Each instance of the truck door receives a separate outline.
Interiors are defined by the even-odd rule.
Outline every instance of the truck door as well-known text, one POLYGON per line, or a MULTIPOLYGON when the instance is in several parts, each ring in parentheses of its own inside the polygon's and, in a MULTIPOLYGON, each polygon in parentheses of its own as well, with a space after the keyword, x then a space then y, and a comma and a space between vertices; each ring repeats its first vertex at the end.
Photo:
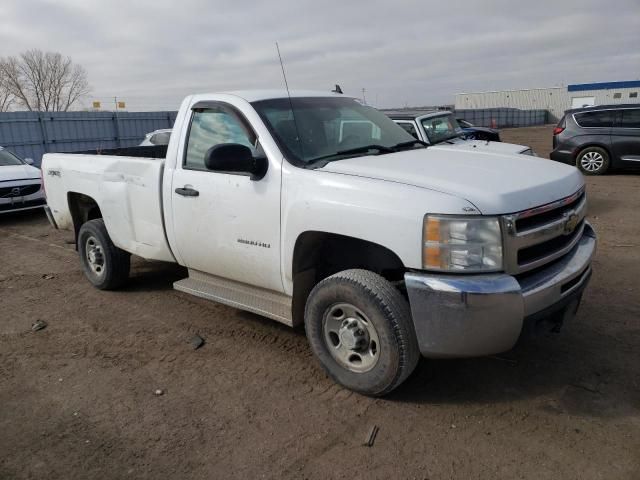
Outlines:
POLYGON ((204 161, 206 152, 215 145, 226 143, 242 144, 249 147, 255 154, 260 154, 261 148, 257 137, 249 123, 238 109, 224 102, 206 102, 206 106, 200 109, 196 103, 192 112, 184 148, 173 175, 171 190, 172 200, 172 216, 177 254, 181 263, 191 269, 276 291, 283 291, 280 269, 279 241, 280 235, 280 172, 270 168, 261 180, 251 180, 249 176, 207 170, 204 161))

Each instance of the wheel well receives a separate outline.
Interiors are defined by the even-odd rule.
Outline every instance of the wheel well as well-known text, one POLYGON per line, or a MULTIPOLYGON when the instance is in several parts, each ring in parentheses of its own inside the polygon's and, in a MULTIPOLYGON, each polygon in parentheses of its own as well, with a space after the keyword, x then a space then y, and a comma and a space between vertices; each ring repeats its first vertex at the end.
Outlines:
POLYGON ((73 192, 69 192, 67 196, 68 200, 69 209, 73 222, 77 249, 77 240, 79 231, 82 225, 88 221, 93 219, 102 218, 102 214, 96 201, 92 198, 84 194, 73 192))
POLYGON ((609 157, 609 161, 613 160, 612 159, 611 153, 608 146, 602 144, 596 143, 588 143, 590 144, 582 145, 576 148, 574 155, 574 161, 577 161, 579 154, 586 149, 591 147, 595 147, 603 149, 607 154, 609 157))
POLYGON ((353 237, 324 232, 310 231, 302 234, 298 237, 294 249, 292 269, 293 283, 293 299, 292 312, 294 325, 298 325, 303 323, 305 305, 309 294, 315 285, 322 280, 340 271, 357 268, 364 269, 377 273, 393 283, 403 281, 405 268, 399 257, 393 252, 385 247, 375 243, 353 237))

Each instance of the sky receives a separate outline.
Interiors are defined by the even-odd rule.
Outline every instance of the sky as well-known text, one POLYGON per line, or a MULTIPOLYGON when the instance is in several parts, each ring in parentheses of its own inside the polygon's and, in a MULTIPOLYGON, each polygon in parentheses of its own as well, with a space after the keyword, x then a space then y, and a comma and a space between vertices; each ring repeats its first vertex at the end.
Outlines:
POLYGON ((346 94, 362 97, 377 107, 393 107, 453 104, 455 93, 479 91, 543 87, 590 82, 640 79, 640 0, 559 0, 407 1, 207 0, 3 0, 0 4, 0 56, 14 55, 31 48, 61 52, 86 68, 92 89, 85 103, 100 99, 104 107, 117 99, 126 102, 128 110, 175 110, 187 94, 245 89, 280 88, 284 85, 275 43, 279 43, 290 89, 330 90, 337 82, 346 94))

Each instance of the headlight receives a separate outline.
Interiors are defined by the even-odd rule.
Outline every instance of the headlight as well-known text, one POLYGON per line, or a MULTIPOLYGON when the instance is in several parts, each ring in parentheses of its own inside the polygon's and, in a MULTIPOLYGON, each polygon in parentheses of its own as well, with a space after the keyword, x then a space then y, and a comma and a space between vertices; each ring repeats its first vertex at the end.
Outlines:
POLYGON ((502 270, 502 239, 499 218, 478 216, 460 217, 441 215, 425 215, 423 229, 423 250, 422 261, 424 269, 454 272, 492 272, 502 270))

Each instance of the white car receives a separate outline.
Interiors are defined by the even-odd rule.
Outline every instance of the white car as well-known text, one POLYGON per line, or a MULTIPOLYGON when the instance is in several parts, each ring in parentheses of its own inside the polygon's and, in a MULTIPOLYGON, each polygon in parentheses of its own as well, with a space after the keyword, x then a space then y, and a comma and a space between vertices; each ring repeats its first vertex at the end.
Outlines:
POLYGON ((0 146, 0 214, 15 211, 41 208, 46 204, 41 178, 40 170, 32 165, 33 161, 30 159, 21 160, 18 156, 0 146))
POLYGON ((141 146, 168 145, 172 129, 160 129, 146 134, 144 140, 138 145, 141 146))
POLYGON ((452 112, 448 111, 413 111, 407 110, 393 111, 389 110, 384 112, 395 122, 414 137, 430 145, 451 149, 466 149, 480 152, 481 151, 503 154, 519 154, 537 156, 531 147, 527 146, 494 141, 468 139, 467 136, 452 112))
POLYGON ((126 156, 51 153, 44 156, 43 171, 52 225, 75 232, 80 261, 88 280, 99 289, 116 289, 128 280, 131 254, 186 266, 190 274, 173 285, 182 292, 245 309, 295 327, 303 324, 312 350, 331 378, 350 389, 369 395, 385 395, 403 382, 414 369, 421 354, 426 357, 467 357, 494 354, 511 349, 522 334, 536 328, 556 329, 574 315, 589 280, 596 243, 595 234, 586 220, 585 180, 576 168, 528 156, 487 150, 425 146, 382 113, 345 96, 311 92, 250 91, 187 96, 179 110, 165 159, 136 158, 136 149, 126 149, 126 156))

